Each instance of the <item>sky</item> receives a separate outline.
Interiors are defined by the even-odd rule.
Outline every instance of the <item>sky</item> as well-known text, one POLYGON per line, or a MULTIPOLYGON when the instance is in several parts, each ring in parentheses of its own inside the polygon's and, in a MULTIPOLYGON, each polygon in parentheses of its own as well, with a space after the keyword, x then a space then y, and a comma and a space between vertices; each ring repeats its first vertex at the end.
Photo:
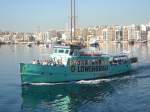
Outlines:
MULTIPOLYGON (((69 23, 70 11, 70 0, 0 0, 0 28, 2 31, 5 30, 23 32, 32 32, 36 31, 40 29, 42 31, 46 31, 50 29, 60 29, 65 28, 67 27, 69 23)), ((103 25, 117 25, 122 24, 120 25, 135 24, 144 24, 149 22, 150 20, 150 10, 149 3, 150 5, 150 0, 76 0, 76 10, 77 14, 76 16, 77 26, 86 27, 86 26, 103 25)))

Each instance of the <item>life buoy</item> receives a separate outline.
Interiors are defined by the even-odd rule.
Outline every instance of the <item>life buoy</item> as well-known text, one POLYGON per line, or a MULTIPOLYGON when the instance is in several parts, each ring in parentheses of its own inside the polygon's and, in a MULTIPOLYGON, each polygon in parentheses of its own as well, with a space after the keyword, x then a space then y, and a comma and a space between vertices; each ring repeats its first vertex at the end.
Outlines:
POLYGON ((71 72, 75 72, 75 65, 72 65, 71 68, 71 72))

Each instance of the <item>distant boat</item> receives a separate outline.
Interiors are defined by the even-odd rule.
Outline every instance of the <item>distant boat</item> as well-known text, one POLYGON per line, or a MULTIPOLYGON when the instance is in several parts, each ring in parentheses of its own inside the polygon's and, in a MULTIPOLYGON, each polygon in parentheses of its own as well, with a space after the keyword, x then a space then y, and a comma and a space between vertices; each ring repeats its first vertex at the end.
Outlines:
POLYGON ((128 50, 123 50, 123 53, 126 54, 130 54, 130 51, 128 50))
POLYGON ((147 43, 149 41, 145 40, 142 40, 137 42, 141 43, 147 43))
POLYGON ((28 42, 27 45, 28 47, 32 47, 33 43, 32 42, 28 42))
POLYGON ((120 44, 122 42, 120 40, 116 40, 112 42, 120 44))
POLYGON ((89 45, 90 43, 90 47, 94 47, 98 48, 99 46, 100 41, 95 39, 96 38, 92 39, 91 38, 89 45))
POLYGON ((135 40, 129 40, 129 44, 132 45, 136 44, 135 43, 135 40))

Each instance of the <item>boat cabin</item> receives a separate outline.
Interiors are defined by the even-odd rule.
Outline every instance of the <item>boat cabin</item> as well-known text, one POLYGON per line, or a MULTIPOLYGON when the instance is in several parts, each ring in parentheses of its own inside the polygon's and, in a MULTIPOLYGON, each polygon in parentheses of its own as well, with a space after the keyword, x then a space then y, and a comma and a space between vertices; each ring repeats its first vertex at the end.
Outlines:
POLYGON ((54 46, 53 51, 54 52, 50 55, 50 59, 54 62, 59 64, 66 65, 68 60, 69 57, 70 59, 70 54, 71 50, 69 46, 54 46))
POLYGON ((112 56, 112 58, 110 58, 110 64, 122 64, 130 62, 129 61, 129 59, 127 55, 119 55, 115 56, 112 56))
POLYGON ((68 46, 55 46, 53 49, 53 54, 57 54, 60 55, 58 54, 65 55, 69 55, 70 53, 70 47, 68 46))

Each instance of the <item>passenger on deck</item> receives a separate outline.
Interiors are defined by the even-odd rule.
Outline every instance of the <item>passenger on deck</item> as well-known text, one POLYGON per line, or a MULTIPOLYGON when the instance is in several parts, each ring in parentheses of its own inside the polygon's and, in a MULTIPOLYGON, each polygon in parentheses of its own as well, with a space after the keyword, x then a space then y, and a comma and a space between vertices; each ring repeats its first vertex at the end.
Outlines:
POLYGON ((37 61, 34 59, 32 62, 32 64, 37 64, 37 61))
POLYGON ((47 61, 45 59, 42 64, 43 65, 48 65, 47 61))
POLYGON ((40 62, 41 61, 37 60, 37 64, 40 64, 40 62))
POLYGON ((47 60, 47 65, 51 65, 51 61, 49 60, 47 60))

